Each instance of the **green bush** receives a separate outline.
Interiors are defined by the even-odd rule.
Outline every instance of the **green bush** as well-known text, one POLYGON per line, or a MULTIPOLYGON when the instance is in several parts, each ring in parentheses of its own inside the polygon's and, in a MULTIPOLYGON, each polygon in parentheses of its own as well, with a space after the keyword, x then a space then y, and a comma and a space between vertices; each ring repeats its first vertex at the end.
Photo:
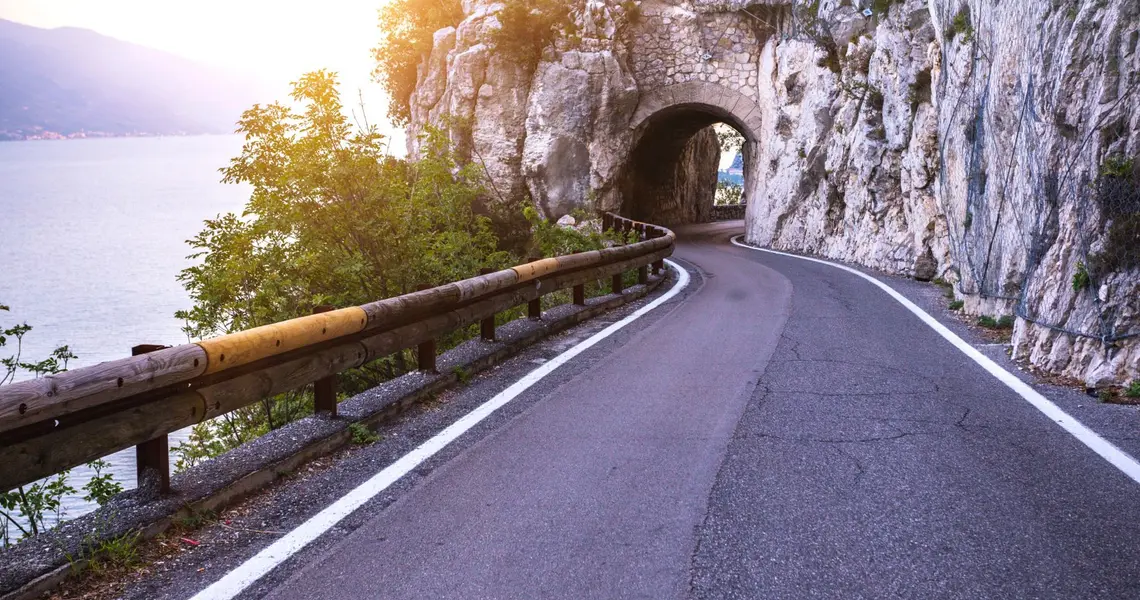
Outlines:
POLYGON ((949 303, 949 309, 956 311, 961 310, 964 306, 964 300, 954 300, 949 303))
POLYGON ((502 27, 491 35, 491 44, 498 53, 514 63, 521 65, 529 71, 533 71, 541 59, 543 51, 559 37, 574 38, 577 34, 572 15, 572 4, 559 0, 506 0, 497 15, 502 27))
POLYGON ((973 39, 974 33, 968 6, 963 6, 955 15, 947 29, 945 37, 949 40, 953 40, 956 36, 961 35, 961 39, 962 43, 968 43, 973 39))
POLYGON ((1130 381, 1130 384, 1125 388, 1124 393, 1127 397, 1132 398, 1140 398, 1140 379, 1130 381))
POLYGON ((1073 290, 1078 292, 1090 287, 1091 283, 1091 278, 1087 268, 1083 261, 1079 261, 1077 265, 1077 269, 1072 278, 1072 286, 1073 290))
POLYGON ((978 317, 975 324, 988 329, 1009 329, 1013 327, 1015 320, 1012 315, 1006 315, 999 318, 984 315, 978 317))

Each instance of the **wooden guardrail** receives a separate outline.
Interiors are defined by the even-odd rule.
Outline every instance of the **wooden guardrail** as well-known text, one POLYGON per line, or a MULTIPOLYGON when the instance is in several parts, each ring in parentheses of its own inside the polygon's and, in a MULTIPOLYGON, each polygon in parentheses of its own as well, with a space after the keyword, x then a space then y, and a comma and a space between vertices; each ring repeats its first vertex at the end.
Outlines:
POLYGON ((135 356, 0 387, 0 491, 9 490, 134 445, 138 450, 140 482, 157 475, 160 489, 169 489, 167 434, 272 396, 315 383, 316 409, 336 413, 335 389, 330 383, 331 376, 406 348, 419 347, 419 369, 434 371, 436 337, 478 322, 484 339, 495 339, 494 314, 527 303, 533 318, 541 296, 571 287, 575 304, 585 304, 583 284, 610 276, 613 293, 623 291, 622 274, 637 268, 640 282, 647 282, 649 265, 660 272, 665 257, 672 255, 675 237, 670 230, 605 213, 603 228, 640 234, 640 242, 600 250, 538 260, 512 268, 355 307, 336 309, 172 348, 136 347, 135 356))

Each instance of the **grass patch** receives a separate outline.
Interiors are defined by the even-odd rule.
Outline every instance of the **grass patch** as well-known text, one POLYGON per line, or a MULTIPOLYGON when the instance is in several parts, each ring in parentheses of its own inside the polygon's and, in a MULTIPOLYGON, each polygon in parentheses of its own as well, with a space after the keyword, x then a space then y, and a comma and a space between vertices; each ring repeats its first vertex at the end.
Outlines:
POLYGON ((954 300, 949 303, 949 309, 955 311, 961 310, 964 306, 964 300, 954 300))
POLYGON ((378 441, 382 438, 369 428, 360 423, 350 423, 349 428, 351 436, 351 443, 355 445, 369 445, 378 441))
POLYGON ((213 510, 207 509, 199 511, 191 509, 188 509, 189 512, 185 515, 177 518, 177 524, 182 527, 188 529, 196 529, 207 523, 215 520, 217 516, 213 510))
POLYGON ((994 330, 1007 329, 1012 329, 1014 322, 1014 317, 1011 315, 1007 315, 996 318, 992 316, 982 315, 977 318, 976 324, 981 327, 994 330))
POLYGON ((1130 382, 1130 383, 1124 390, 1124 395, 1127 397, 1140 399, 1140 379, 1138 379, 1130 382))

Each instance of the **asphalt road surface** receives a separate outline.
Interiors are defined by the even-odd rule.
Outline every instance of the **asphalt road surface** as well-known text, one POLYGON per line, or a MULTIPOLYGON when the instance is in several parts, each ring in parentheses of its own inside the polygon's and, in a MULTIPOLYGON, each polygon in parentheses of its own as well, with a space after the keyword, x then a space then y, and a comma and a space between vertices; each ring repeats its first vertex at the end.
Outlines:
POLYGON ((633 337, 559 385, 542 389, 544 397, 491 434, 471 445, 269 592, 272 599, 427 598, 972 598, 1140 598, 1140 487, 1068 434, 875 286, 832 267, 730 246, 725 228, 708 227, 682 237, 676 257, 698 271, 684 300, 656 309, 668 313, 635 328, 633 337))

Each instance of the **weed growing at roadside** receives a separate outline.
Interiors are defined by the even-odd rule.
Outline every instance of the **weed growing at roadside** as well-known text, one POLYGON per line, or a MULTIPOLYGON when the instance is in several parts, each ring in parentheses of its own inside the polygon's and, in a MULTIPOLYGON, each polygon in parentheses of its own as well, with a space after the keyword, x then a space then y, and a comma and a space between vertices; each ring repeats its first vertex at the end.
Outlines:
POLYGON ((1014 317, 1011 315, 1007 315, 997 318, 986 315, 982 315, 977 318, 976 323, 979 326, 989 329, 1011 329, 1014 324, 1014 317))
POLYGON ((964 300, 955 300, 949 303, 949 309, 955 311, 961 310, 964 306, 964 300))
POLYGON ((350 423, 349 428, 351 436, 351 443, 355 445, 369 445, 381 440, 380 436, 367 427, 360 423, 350 423))
POLYGON ((1124 391, 1124 395, 1130 398, 1140 398, 1140 379, 1137 379, 1130 382, 1130 384, 1126 387, 1124 391))
POLYGON ((460 384, 465 385, 469 384, 472 378, 471 372, 467 369, 460 366, 458 366, 453 369, 453 373, 454 373, 457 379, 460 384))
POLYGON ((1103 403, 1109 403, 1113 401, 1115 397, 1114 393, 1110 389, 1107 388, 1099 390, 1098 395, 1098 400, 1103 403))
POLYGON ((209 509, 197 510, 188 507, 188 513, 178 518, 177 523, 182 527, 188 529, 196 529, 209 522, 214 520, 218 517, 215 512, 209 509))

